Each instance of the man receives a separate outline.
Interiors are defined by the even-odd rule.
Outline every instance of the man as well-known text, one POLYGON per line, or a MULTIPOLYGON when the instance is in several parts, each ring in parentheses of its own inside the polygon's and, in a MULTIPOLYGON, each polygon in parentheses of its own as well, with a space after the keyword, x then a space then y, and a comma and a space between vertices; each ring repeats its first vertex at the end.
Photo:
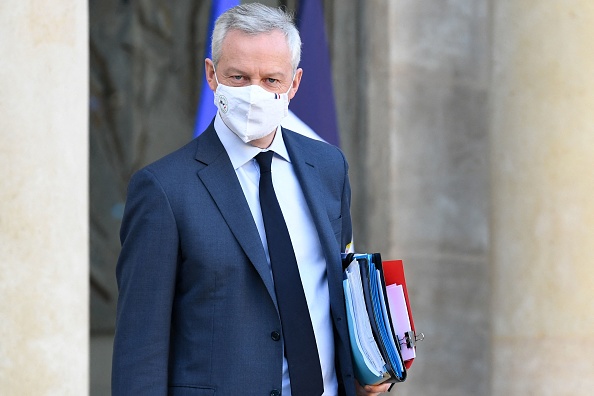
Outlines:
POLYGON ((209 128, 191 143, 136 173, 131 180, 121 232, 122 249, 117 268, 119 294, 113 364, 112 395, 281 395, 365 395, 387 390, 387 385, 361 388, 353 377, 342 287, 340 253, 351 240, 350 195, 346 160, 338 149, 279 127, 290 100, 297 93, 303 70, 298 69, 301 41, 289 15, 280 10, 253 3, 232 8, 217 20, 212 40, 213 59, 205 59, 207 79, 219 111, 209 128), (261 186, 272 180, 275 202, 282 210, 284 232, 272 230, 269 209, 270 187, 261 186), (278 256, 289 252, 296 265, 279 269, 278 256), (297 316, 285 306, 301 299, 306 314, 297 316), (285 232, 293 249, 278 248, 276 240, 285 232), (316 355, 300 364, 298 359, 303 349, 316 355), (286 281, 287 273, 297 273, 297 281, 286 281), (284 297, 294 287, 301 291, 284 297), (310 338, 292 336, 303 333, 310 338))

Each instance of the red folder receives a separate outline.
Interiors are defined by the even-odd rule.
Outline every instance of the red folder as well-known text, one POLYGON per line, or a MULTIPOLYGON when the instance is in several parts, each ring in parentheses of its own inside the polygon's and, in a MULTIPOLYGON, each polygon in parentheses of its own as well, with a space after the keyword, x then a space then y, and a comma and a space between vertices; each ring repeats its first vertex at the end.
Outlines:
MULTIPOLYGON (((413 344, 417 340, 415 327, 407 289, 403 263, 403 260, 393 260, 389 261, 383 261, 382 265, 383 267, 383 272, 386 286, 394 284, 401 285, 403 290, 405 299, 412 332, 413 332, 413 344)), ((409 369, 414 359, 414 358, 404 361, 406 369, 409 369)))

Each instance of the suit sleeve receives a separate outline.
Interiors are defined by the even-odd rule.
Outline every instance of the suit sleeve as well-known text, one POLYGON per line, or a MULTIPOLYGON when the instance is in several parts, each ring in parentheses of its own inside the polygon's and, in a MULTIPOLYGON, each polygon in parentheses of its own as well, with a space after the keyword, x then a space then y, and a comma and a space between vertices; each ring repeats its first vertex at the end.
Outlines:
MULTIPOLYGON (((339 345, 343 347, 337 350, 339 365, 339 372, 337 372, 339 384, 339 394, 342 396, 354 396, 356 392, 351 358, 350 341, 348 334, 347 321, 343 320, 336 325, 337 332, 335 338, 335 342, 342 340, 339 345)), ((341 202, 341 212, 342 224, 340 245, 341 253, 353 248, 353 232, 351 214, 351 190, 348 172, 348 164, 342 152, 341 152, 344 168, 341 202)), ((341 315, 346 315, 344 304, 344 299, 342 283, 339 288, 341 293, 342 307, 341 315)))
POLYGON ((348 171, 349 167, 345 157, 341 152, 344 162, 344 182, 341 203, 341 215, 343 220, 342 227, 342 231, 341 252, 349 252, 354 251, 353 234, 351 214, 351 190, 348 171))
POLYGON ((119 293, 118 300, 112 371, 112 396, 137 394, 148 395, 167 395, 169 343, 172 306, 175 290, 176 269, 178 260, 179 242, 177 227, 170 203, 162 187, 153 174, 146 170, 142 170, 133 176, 128 189, 128 196, 120 234, 122 249, 117 265, 116 273, 119 293))

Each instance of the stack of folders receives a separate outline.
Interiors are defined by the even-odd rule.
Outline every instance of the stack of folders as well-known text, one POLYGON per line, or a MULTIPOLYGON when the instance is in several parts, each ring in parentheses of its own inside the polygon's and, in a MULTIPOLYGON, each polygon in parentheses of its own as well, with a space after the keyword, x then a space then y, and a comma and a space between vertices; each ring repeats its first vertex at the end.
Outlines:
POLYGON ((404 275, 403 264, 401 260, 382 262, 380 253, 368 254, 349 253, 343 255, 344 278, 343 282, 351 347, 356 378, 363 385, 387 382, 403 382, 416 354, 415 342, 420 338, 416 337, 404 275))

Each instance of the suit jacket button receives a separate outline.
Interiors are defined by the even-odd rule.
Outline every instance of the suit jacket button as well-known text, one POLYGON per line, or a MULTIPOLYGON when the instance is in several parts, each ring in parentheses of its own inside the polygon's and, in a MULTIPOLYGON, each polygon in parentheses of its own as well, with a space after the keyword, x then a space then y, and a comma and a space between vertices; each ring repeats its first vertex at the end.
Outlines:
POLYGON ((280 333, 277 331, 273 331, 271 334, 271 336, 272 340, 277 341, 279 341, 281 337, 280 333))
POLYGON ((280 396, 281 394, 281 392, 279 390, 275 389, 270 392, 270 396, 280 396))

